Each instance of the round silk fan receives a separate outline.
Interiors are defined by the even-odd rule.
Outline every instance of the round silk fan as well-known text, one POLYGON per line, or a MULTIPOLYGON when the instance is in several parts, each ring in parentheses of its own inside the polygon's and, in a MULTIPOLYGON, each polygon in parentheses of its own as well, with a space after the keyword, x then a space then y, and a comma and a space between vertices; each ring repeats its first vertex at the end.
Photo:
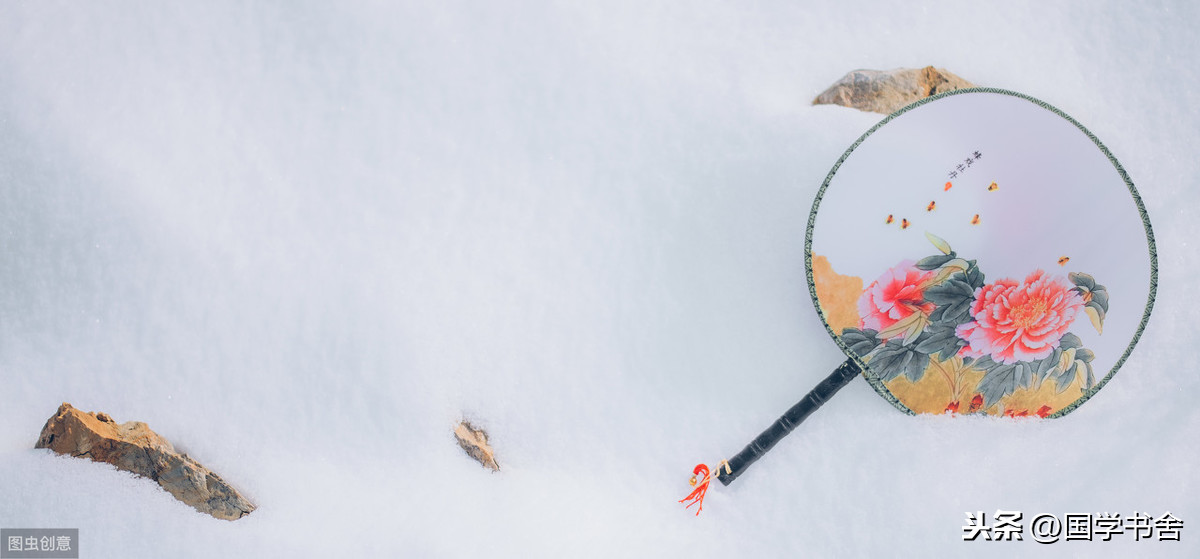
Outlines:
POLYGON ((844 385, 860 374, 885 399, 904 413, 961 414, 1054 418, 1068 414, 1103 388, 1130 354, 1150 316, 1156 288, 1157 267, 1152 229, 1139 195, 1117 160, 1085 127, 1049 104, 1014 92, 992 89, 964 89, 933 96, 893 113, 863 135, 835 163, 815 199, 807 228, 805 256, 809 289, 822 322, 848 359, 747 447, 711 472, 702 464, 694 472, 703 477, 685 502, 699 503, 713 475, 728 485, 844 385))

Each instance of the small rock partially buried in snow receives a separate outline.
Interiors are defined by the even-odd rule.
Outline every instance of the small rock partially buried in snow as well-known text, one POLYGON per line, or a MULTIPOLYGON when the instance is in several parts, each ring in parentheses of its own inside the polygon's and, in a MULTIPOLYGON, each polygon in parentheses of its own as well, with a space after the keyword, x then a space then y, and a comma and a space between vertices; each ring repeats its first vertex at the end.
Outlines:
POLYGON ((47 448, 57 453, 112 464, 119 469, 152 479, 178 499, 199 511, 223 520, 236 520, 255 510, 256 506, 218 476, 186 455, 178 453, 171 443, 154 432, 145 423, 133 421, 118 425, 107 413, 85 413, 64 402, 44 426, 35 448, 47 448))
POLYGON ((942 92, 963 88, 976 87, 972 83, 946 70, 928 66, 920 69, 870 70, 855 70, 843 77, 815 99, 812 104, 835 104, 866 111, 889 114, 915 101, 942 92))
POLYGON ((477 428, 464 419, 456 427, 454 433, 459 446, 470 456, 480 463, 484 467, 496 471, 500 471, 500 466, 496 460, 493 450, 488 442, 488 435, 483 429, 477 428))

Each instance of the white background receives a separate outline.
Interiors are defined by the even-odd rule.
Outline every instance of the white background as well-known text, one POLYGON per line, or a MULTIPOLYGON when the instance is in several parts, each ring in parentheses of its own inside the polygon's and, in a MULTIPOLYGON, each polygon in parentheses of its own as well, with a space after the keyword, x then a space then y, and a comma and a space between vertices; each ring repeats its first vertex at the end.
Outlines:
POLYGON ((1197 556, 1197 388, 1194 296, 1200 81, 1195 3, 1033 3, 558 3, 151 4, 10 3, 0 9, 0 526, 78 528, 86 557, 353 556, 490 557, 1005 556, 1197 556), (813 197, 835 159, 881 116, 809 101, 850 69, 929 65, 947 68, 976 83, 1020 91, 1056 105, 1098 134, 1125 166, 1145 198, 1159 240, 1161 283, 1156 313, 1129 363, 1095 399, 1066 418, 1047 422, 903 416, 858 380, 730 488, 714 488, 699 519, 679 506, 692 465, 732 455, 844 359, 816 317, 804 282, 803 231, 813 197), (41 426, 63 400, 125 420, 142 420, 248 493, 261 509, 233 524, 197 514, 148 481, 103 466, 31 450, 41 426), (1186 522, 1182 542, 1034 543, 961 542, 966 511, 1042 513, 1168 511, 1186 522), (451 425, 465 415, 490 429, 504 472, 490 475, 452 443, 451 425))

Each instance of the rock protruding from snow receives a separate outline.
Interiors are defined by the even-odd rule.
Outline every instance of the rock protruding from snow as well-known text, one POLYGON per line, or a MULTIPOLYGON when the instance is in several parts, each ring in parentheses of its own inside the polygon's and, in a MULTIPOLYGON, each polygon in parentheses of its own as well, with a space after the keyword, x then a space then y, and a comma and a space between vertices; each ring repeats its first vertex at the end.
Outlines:
POLYGON ((47 448, 57 453, 112 464, 119 469, 152 479, 178 499, 199 511, 220 519, 236 520, 255 510, 256 506, 218 476, 185 454, 178 453, 171 443, 154 432, 144 423, 134 421, 118 424, 106 413, 85 413, 64 402, 44 426, 35 448, 47 448))
POLYGON ((946 70, 928 66, 920 69, 870 70, 856 70, 849 73, 818 96, 812 104, 835 104, 867 111, 889 114, 915 101, 939 93, 957 89, 975 87, 972 83, 946 70))
POLYGON ((488 435, 483 429, 477 428, 464 419, 457 426, 454 433, 460 447, 470 456, 476 460, 483 466, 494 471, 499 471, 500 467, 495 458, 494 452, 488 442, 488 435))

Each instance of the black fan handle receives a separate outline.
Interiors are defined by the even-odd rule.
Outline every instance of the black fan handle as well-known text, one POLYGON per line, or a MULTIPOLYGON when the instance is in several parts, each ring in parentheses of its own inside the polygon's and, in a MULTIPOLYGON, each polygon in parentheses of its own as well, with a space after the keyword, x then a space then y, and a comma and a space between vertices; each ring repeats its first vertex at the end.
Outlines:
POLYGON ((726 470, 723 466, 718 467, 718 479, 727 486, 740 476, 748 467, 760 458, 844 386, 863 371, 853 360, 847 360, 839 366, 825 379, 735 456, 727 461, 730 471, 726 470))

